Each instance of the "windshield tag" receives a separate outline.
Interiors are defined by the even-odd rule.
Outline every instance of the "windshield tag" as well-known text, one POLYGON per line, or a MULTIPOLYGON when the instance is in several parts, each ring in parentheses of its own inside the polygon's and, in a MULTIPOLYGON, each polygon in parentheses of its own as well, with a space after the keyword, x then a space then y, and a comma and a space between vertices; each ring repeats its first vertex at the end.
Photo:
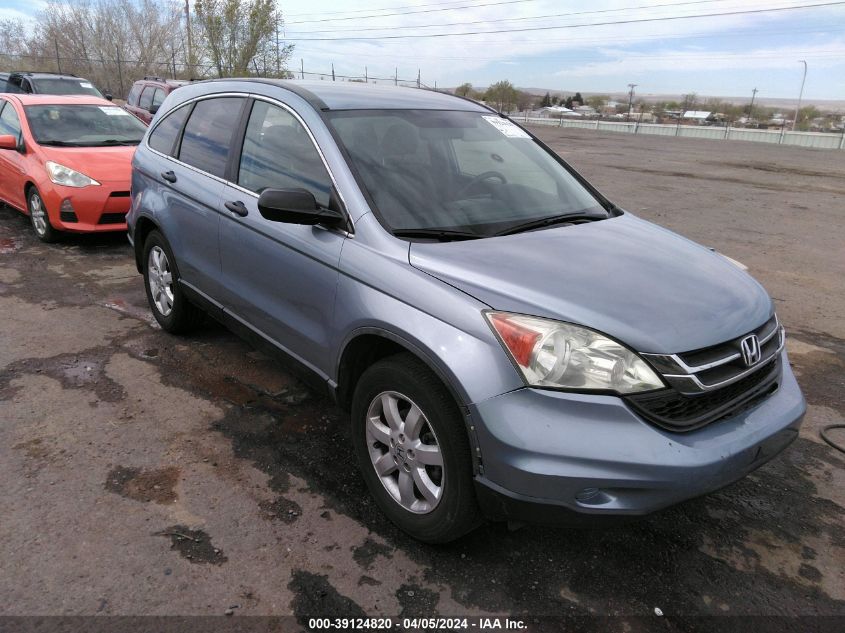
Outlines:
POLYGON ((93 87, 93 85, 91 83, 87 82, 80 82, 80 86, 83 88, 88 89, 92 89, 93 87))
POLYGON ((482 116, 482 118, 485 120, 498 130, 505 136, 509 138, 531 138, 528 134, 509 120, 496 116, 482 116))
POLYGON ((128 112, 116 106, 101 106, 99 109, 107 115, 112 116, 131 116, 128 112))

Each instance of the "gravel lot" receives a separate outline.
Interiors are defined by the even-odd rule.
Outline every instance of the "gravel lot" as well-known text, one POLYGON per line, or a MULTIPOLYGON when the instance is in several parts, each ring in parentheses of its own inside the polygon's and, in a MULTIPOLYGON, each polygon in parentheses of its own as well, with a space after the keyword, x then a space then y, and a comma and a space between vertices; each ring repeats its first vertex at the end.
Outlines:
MULTIPOLYGON (((595 531, 487 526, 449 547, 420 546, 397 531, 376 511, 356 471, 344 417, 331 403, 307 391, 281 368, 213 323, 191 338, 174 338, 153 327, 125 237, 72 237, 50 247, 35 241, 26 218, 9 209, 0 210, 0 449, 0 614, 7 615, 221 615, 232 606, 235 615, 432 615, 441 614, 614 615, 619 629, 646 630, 657 606, 666 616, 845 614, 845 457, 819 440, 819 427, 845 419, 845 153, 747 143, 601 134, 586 130, 539 128, 536 132, 621 206, 744 262, 775 298, 789 334, 789 352, 810 405, 802 435, 784 454, 736 485, 629 525, 595 531)), ((587 619, 600 630, 617 627, 587 619)))

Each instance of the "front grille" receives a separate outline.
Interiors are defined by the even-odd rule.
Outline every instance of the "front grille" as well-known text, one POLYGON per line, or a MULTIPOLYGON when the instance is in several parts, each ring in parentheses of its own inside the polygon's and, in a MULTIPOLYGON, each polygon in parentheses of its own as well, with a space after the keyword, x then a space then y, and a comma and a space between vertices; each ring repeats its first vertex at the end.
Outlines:
POLYGON ((783 330, 774 314, 767 322, 740 337, 710 347, 677 354, 642 354, 662 376, 670 388, 655 392, 630 396, 625 399, 640 415, 660 426, 675 431, 691 430, 735 414, 776 390, 780 370, 779 357, 784 344, 783 330), (742 341, 752 334, 758 336, 760 352, 759 360, 750 366, 744 362, 741 345, 742 341))
POLYGON ((103 213, 100 218, 99 223, 100 225, 113 224, 121 224, 126 222, 126 213, 103 213))
POLYGON ((655 424, 672 431, 689 431, 706 425, 728 416, 735 415, 759 402, 777 389, 780 375, 780 360, 777 356, 767 364, 736 382, 719 389, 695 395, 687 395, 671 389, 629 396, 625 398, 629 405, 643 417, 655 424))

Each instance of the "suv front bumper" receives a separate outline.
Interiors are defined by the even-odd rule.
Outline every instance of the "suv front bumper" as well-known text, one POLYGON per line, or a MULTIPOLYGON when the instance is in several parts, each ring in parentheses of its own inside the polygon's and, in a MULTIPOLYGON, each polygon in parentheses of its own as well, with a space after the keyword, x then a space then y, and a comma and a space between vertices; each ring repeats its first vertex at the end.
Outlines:
POLYGON ((782 373, 777 391, 752 408, 688 433, 675 433, 657 427, 641 419, 619 397, 570 393, 524 388, 470 406, 470 418, 475 427, 483 468, 476 478, 479 500, 485 513, 491 518, 556 523, 578 520, 578 515, 642 515, 715 490, 741 478, 775 456, 797 437, 806 406, 784 351, 781 356, 782 373))

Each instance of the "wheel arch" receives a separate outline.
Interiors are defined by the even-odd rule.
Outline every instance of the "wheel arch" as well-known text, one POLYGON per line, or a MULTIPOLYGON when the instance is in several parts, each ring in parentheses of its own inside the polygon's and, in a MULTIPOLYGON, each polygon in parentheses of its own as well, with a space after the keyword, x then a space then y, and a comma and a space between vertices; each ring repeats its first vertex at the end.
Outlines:
POLYGON ((364 327, 353 332, 344 343, 337 365, 335 395, 338 405, 345 410, 350 410, 353 393, 358 381, 366 369, 379 360, 400 353, 410 353, 426 365, 441 381, 453 397, 464 415, 467 413, 467 401, 455 384, 454 378, 434 360, 434 356, 419 346, 396 333, 377 327, 364 327))
POLYGON ((24 210, 26 215, 29 215, 29 200, 30 190, 34 189, 38 190, 37 184, 31 179, 27 179, 24 185, 24 210))
POLYGON ((142 214, 136 221, 133 236, 135 261, 138 272, 143 274, 143 259, 144 245, 149 234, 154 230, 162 231, 160 227, 152 218, 142 214))

